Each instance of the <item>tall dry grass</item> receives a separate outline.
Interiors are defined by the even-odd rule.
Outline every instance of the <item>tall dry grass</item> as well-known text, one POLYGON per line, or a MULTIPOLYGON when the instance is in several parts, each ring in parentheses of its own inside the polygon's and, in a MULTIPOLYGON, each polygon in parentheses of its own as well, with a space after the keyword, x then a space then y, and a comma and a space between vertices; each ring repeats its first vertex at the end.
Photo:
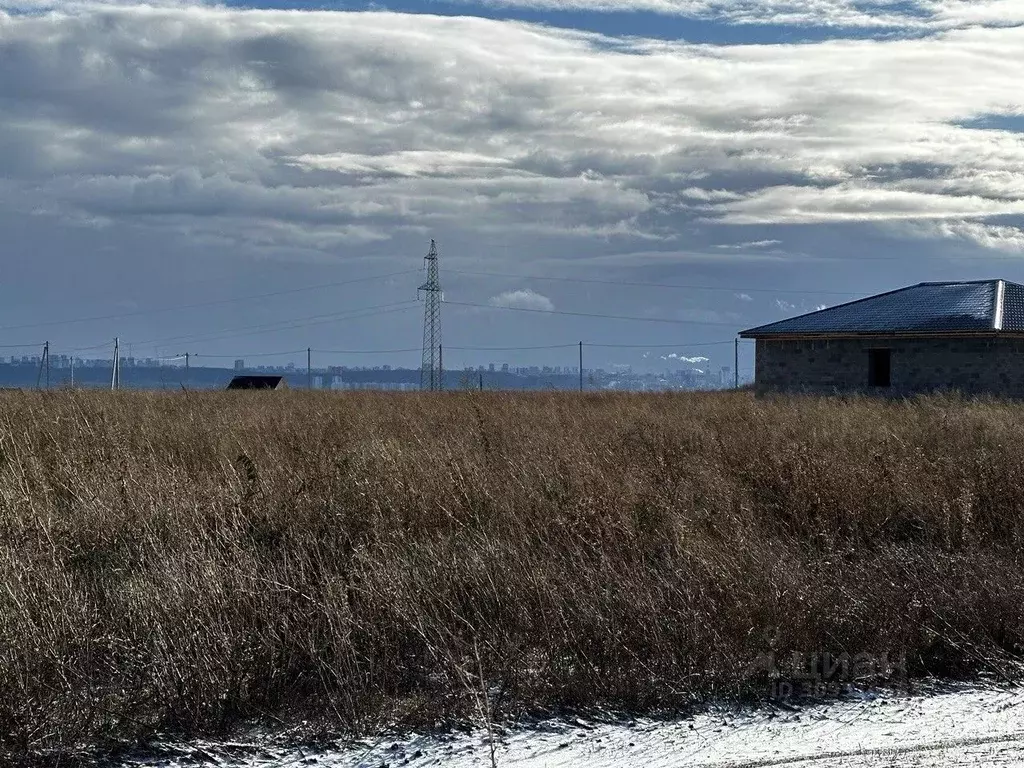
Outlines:
POLYGON ((929 399, 909 403, 818 399, 756 400, 746 394, 677 396, 456 394, 426 395, 279 393, 67 393, 5 393, 0 399, 0 748, 8 759, 101 747, 170 730, 186 734, 223 732, 251 720, 364 732, 389 719, 414 724, 471 714, 485 701, 489 718, 546 706, 672 707, 698 696, 765 692, 765 680, 748 663, 763 652, 906 653, 911 674, 964 675, 999 669, 1023 650, 1024 409, 1008 404, 929 399))

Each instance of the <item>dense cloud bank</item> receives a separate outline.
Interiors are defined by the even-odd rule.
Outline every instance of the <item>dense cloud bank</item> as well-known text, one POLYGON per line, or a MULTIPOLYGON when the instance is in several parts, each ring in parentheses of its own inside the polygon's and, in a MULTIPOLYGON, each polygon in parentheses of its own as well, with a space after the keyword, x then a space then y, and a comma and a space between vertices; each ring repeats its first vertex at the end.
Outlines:
MULTIPOLYGON (((713 46, 608 37, 506 21, 382 13, 248 11, 196 6, 129 7, 93 5, 52 12, 19 13, 10 2, 0 16, 0 197, 3 208, 99 227, 133 225, 246 244, 320 249, 386 240, 401 232, 423 232, 439 225, 505 237, 529 227, 532 236, 623 239, 637 249, 699 229, 710 245, 728 226, 873 222, 919 237, 964 239, 992 248, 1019 250, 1022 237, 1014 219, 1024 213, 1024 143, 1012 124, 1023 114, 1018 75, 1024 65, 1024 27, 976 26, 908 39, 837 41, 799 45, 713 46)), ((1006 4, 919 3, 928 19, 984 14, 1008 20, 1006 4)), ((767 2, 730 3, 733 13, 773 5, 779 11, 799 4, 767 2)), ((810 3, 822 12, 858 11, 860 3, 810 3)), ((723 4, 701 0, 709 13, 723 4)))

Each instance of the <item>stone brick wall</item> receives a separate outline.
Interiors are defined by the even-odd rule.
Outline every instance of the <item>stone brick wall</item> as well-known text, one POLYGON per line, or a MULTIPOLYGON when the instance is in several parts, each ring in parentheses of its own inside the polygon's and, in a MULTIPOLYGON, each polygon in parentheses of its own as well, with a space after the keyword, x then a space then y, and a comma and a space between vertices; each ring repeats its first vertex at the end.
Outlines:
POLYGON ((969 394, 989 394, 1024 398, 1024 339, 1006 338, 959 338, 937 339, 907 338, 873 338, 869 339, 810 340, 756 340, 756 389, 759 393, 776 392, 807 392, 812 393, 867 392, 895 395, 954 390, 969 394), (891 349, 891 386, 887 388, 868 387, 868 349, 891 349))

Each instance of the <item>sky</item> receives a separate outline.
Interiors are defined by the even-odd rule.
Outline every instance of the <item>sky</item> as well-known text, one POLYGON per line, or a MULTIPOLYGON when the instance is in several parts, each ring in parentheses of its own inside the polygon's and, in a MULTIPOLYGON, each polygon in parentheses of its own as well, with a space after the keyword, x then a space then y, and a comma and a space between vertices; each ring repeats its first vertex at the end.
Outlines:
MULTIPOLYGON (((36 354, 47 340, 54 355, 110 356, 113 336, 136 357, 193 354, 201 364, 300 362, 312 346, 316 365, 418 365, 424 312, 416 296, 431 238, 440 252, 446 368, 481 364, 576 365, 576 342, 586 342, 586 367, 661 369, 732 366, 734 336, 741 329, 921 281, 999 278, 1024 281, 1024 1, 1004 0, 412 0, 333 3, 71 2, 0 0, 0 355, 36 354)), ((748 344, 740 368, 751 368, 748 344)))

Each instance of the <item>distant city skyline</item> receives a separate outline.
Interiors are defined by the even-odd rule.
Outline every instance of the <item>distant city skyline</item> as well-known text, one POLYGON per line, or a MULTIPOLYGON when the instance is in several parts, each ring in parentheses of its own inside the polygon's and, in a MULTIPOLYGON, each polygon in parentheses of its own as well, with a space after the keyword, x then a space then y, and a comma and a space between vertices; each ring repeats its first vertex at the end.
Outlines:
MULTIPOLYGON (((284 376, 294 388, 337 391, 367 389, 413 391, 421 389, 420 372, 415 368, 398 368, 387 365, 350 367, 346 366, 304 367, 291 363, 283 365, 247 365, 244 360, 235 360, 231 366, 189 366, 152 359, 125 358, 120 360, 118 389, 187 389, 191 390, 222 389, 238 374, 272 374, 284 376)), ((657 373, 635 371, 625 366, 614 369, 584 368, 582 378, 578 367, 534 366, 515 367, 494 363, 444 372, 444 390, 518 390, 653 391, 728 389, 751 382, 751 375, 735 377, 731 368, 682 369, 657 373)), ((0 360, 0 386, 29 389, 98 388, 112 387, 113 359, 75 359, 73 367, 70 360, 53 354, 48 365, 43 357, 11 357, 0 360)))
MULTIPOLYGON (((578 365, 516 365, 502 361, 464 365, 458 368, 445 367, 446 372, 455 374, 463 372, 537 376, 541 375, 576 376, 580 369, 578 365)), ((255 362, 250 363, 245 358, 237 358, 230 362, 205 360, 201 355, 189 355, 193 368, 204 367, 240 371, 273 371, 278 372, 307 371, 307 365, 294 361, 279 364, 255 362)), ((678 361, 676 365, 651 363, 638 369, 637 373, 689 374, 717 376, 722 370, 732 372, 733 366, 714 367, 709 358, 691 358, 678 361)), ((50 353, 48 369, 55 372, 77 368, 81 370, 96 368, 110 370, 114 357, 87 357, 63 355, 55 351, 50 353)), ((370 362, 362 365, 339 365, 320 362, 313 364, 311 353, 308 357, 309 372, 324 374, 348 371, 380 371, 417 370, 416 366, 404 366, 370 362)), ((120 356, 121 369, 145 368, 187 369, 186 355, 168 358, 137 357, 129 354, 120 356)), ((0 365, 41 367, 47 363, 42 355, 11 355, 6 357, 0 356, 0 365)), ((634 366, 619 364, 610 366, 584 366, 584 372, 599 372, 603 374, 634 373, 634 366)), ((740 344, 749 346, 751 342, 740 340, 740 344)), ((741 369, 741 373, 748 374, 753 372, 741 369)))

